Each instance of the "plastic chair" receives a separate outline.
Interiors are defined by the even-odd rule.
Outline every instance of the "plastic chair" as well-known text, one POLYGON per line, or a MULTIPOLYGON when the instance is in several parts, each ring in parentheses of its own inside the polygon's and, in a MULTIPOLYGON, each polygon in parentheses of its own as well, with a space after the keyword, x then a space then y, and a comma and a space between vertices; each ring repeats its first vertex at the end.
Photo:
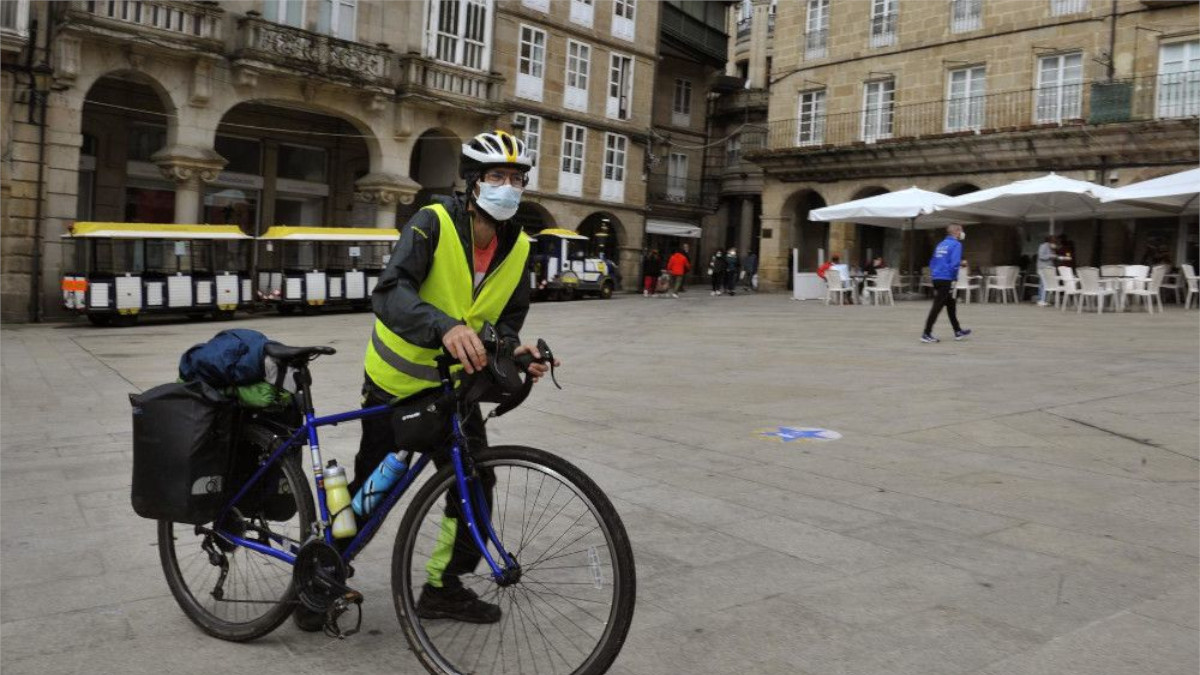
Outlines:
POLYGON ((841 305, 844 304, 843 297, 849 297, 853 290, 852 288, 846 286, 842 278, 840 271, 831 268, 825 272, 826 276, 827 289, 825 300, 826 305, 830 304, 831 298, 836 293, 838 300, 837 304, 841 305))
POLYGON ((1014 303, 1019 302, 1016 282, 1018 273, 1018 268, 1014 266, 1000 266, 995 268, 994 274, 988 278, 987 289, 987 298, 990 303, 993 291, 999 291, 1002 303, 1007 304, 1009 292, 1012 294, 1014 303))
POLYGON ((1079 287, 1077 301, 1077 313, 1081 313, 1085 302, 1089 298, 1094 298, 1098 313, 1102 313, 1106 298, 1113 295, 1115 304, 1115 291, 1101 285, 1099 269, 1092 267, 1086 267, 1077 269, 1079 276, 1079 287))
POLYGON ((1182 279, 1180 274, 1176 273, 1166 273, 1159 285, 1160 291, 1164 291, 1173 290, 1175 295, 1175 303, 1180 304, 1181 291, 1186 287, 1186 281, 1182 279))
POLYGON ((1038 289, 1040 285, 1040 275, 1036 272, 1030 273, 1025 272, 1018 274, 1021 281, 1019 292, 1022 301, 1028 297, 1031 290, 1036 295, 1038 289))
POLYGON ((868 279, 867 284, 864 288, 864 292, 868 294, 871 299, 872 304, 881 304, 882 300, 886 298, 892 306, 895 304, 892 289, 896 274, 895 270, 886 268, 878 270, 876 276, 872 279, 868 279))
POLYGON ((921 274, 918 287, 918 292, 923 292, 927 287, 932 293, 933 287, 930 268, 927 266, 922 268, 921 274))
POLYGON ((1058 266, 1059 287, 1062 298, 1060 306, 1060 311, 1065 311, 1069 304, 1072 297, 1075 297, 1078 303, 1079 284, 1073 269, 1067 266, 1058 266))
POLYGON ((1122 276, 1135 279, 1147 279, 1150 269, 1147 265, 1124 265, 1124 273, 1122 276))
POLYGON ((1048 300, 1053 293, 1053 301, 1056 306, 1062 299, 1062 291, 1061 282, 1054 268, 1052 267, 1038 268, 1038 276, 1042 286, 1045 288, 1045 296, 1048 300))
POLYGON ((979 282, 983 279, 979 276, 971 276, 967 267, 960 267, 958 271, 958 276, 954 292, 956 297, 959 292, 963 292, 966 305, 971 303, 971 291, 979 291, 982 295, 982 288, 979 282))
POLYGON ((1124 265, 1102 265, 1100 268, 1100 277, 1119 277, 1124 276, 1124 265))
POLYGON ((1160 294, 1160 286, 1167 269, 1166 265, 1158 265, 1153 268, 1148 279, 1136 279, 1125 292, 1126 298, 1135 297, 1140 298, 1145 306, 1148 313, 1153 313, 1154 302, 1157 300, 1160 312, 1164 311, 1160 294))
MULTIPOLYGON (((1185 299, 1185 309, 1190 309, 1192 297, 1196 296, 1200 299, 1200 281, 1191 263, 1180 266, 1187 285, 1187 293, 1185 299)), ((1197 306, 1200 307, 1200 302, 1197 306)))

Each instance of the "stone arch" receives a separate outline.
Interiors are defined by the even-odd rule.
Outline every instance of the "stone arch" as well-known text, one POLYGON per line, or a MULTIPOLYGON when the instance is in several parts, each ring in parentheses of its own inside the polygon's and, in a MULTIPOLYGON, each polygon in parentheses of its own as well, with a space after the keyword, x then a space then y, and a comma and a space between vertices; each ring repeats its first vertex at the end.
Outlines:
POLYGON ((824 249, 828 259, 829 223, 812 221, 807 218, 810 211, 827 206, 825 198, 818 191, 808 188, 804 188, 793 193, 785 200, 782 215, 785 221, 789 238, 789 245, 786 254, 791 267, 791 248, 799 249, 799 271, 814 271, 818 265, 818 249, 824 249))
POLYGON ((366 145, 369 161, 369 170, 373 172, 388 170, 382 139, 387 135, 366 120, 356 115, 348 107, 324 103, 319 98, 312 100, 271 95, 257 98, 238 100, 221 110, 213 112, 214 123, 206 125, 204 129, 206 147, 213 147, 218 128, 235 110, 258 107, 278 107, 310 114, 321 115, 337 119, 350 126, 366 145))
MULTIPOLYGON (((853 265, 861 262, 866 263, 878 256, 883 258, 887 263, 898 264, 902 256, 903 244, 903 233, 898 229, 862 224, 854 224, 853 246, 849 247, 851 259, 844 261, 853 265)), ((855 192, 852 199, 857 200, 877 196, 891 192, 888 188, 877 185, 863 186, 855 192)))
POLYGON ((622 246, 626 239, 625 228, 618 217, 613 213, 606 211, 598 211, 590 214, 579 223, 577 230, 580 234, 589 237, 587 249, 589 255, 594 256, 602 252, 607 259, 616 261, 622 246))
POLYGON ((444 127, 435 127, 426 130, 417 136, 413 143, 407 169, 410 178, 422 186, 417 200, 425 199, 434 194, 451 194, 459 180, 459 161, 463 142, 461 136, 451 129, 444 127))
POLYGON ((517 213, 514 217, 514 221, 519 224, 525 233, 532 235, 543 229, 559 227, 552 213, 542 205, 536 202, 527 199, 522 201, 517 213))
POLYGON ((872 186, 864 186, 856 191, 851 198, 851 200, 856 200, 880 195, 892 192, 889 189, 881 186, 874 185, 872 186))
POLYGON ((978 186, 968 182, 955 182, 945 186, 937 191, 943 194, 950 196, 959 196, 981 190, 978 186))

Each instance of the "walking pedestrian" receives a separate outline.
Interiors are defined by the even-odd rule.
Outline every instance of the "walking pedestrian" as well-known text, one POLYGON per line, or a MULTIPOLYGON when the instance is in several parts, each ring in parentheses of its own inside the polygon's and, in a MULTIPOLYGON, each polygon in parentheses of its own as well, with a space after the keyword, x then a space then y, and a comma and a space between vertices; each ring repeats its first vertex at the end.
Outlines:
POLYGON ((757 276, 758 270, 758 256, 752 249, 747 255, 744 261, 743 268, 743 272, 744 286, 749 290, 758 291, 758 280, 757 276))
POLYGON ((725 278, 726 262, 725 252, 722 250, 717 250, 713 254, 709 262, 708 273, 710 277, 711 285, 711 291, 710 295, 717 296, 721 294, 725 278))
POLYGON ((941 341, 932 334, 933 327, 944 306, 954 331, 955 340, 962 340, 969 336, 972 331, 961 327, 956 314, 956 302, 951 288, 957 278, 962 256, 962 246, 961 241, 965 239, 965 233, 961 225, 954 224, 947 227, 947 237, 937 245, 929 264, 931 279, 934 289, 934 299, 920 340, 925 343, 936 343, 941 341))
POLYGON ((678 250, 668 259, 667 270, 671 277, 673 285, 671 295, 674 298, 678 298, 683 282, 683 278, 690 269, 691 265, 686 254, 686 243, 682 248, 678 250))
POLYGON ((653 297, 655 293, 657 281, 662 272, 662 262, 658 250, 656 249, 650 251, 643 263, 643 293, 645 297, 653 297))
POLYGON ((1046 268, 1054 269, 1058 263, 1062 258, 1057 254, 1058 246, 1056 239, 1053 235, 1048 235, 1038 249, 1037 254, 1037 266, 1039 277, 1039 285, 1037 305, 1043 307, 1047 306, 1045 299, 1046 288, 1044 282, 1041 278, 1041 274, 1040 270, 1046 268))
POLYGON ((731 296, 735 295, 736 284, 741 270, 741 264, 735 247, 730 247, 725 257, 726 261, 725 268, 725 293, 731 296))

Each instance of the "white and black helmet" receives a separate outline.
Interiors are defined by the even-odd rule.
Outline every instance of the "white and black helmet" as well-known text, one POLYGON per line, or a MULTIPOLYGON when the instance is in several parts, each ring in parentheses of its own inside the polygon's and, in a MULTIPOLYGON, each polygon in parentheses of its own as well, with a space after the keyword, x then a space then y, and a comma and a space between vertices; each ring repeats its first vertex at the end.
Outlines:
POLYGON ((533 168, 535 161, 525 142, 510 133, 500 130, 480 133, 462 146, 462 155, 460 165, 460 173, 464 178, 469 174, 479 172, 491 167, 502 166, 514 167, 526 173, 533 168))

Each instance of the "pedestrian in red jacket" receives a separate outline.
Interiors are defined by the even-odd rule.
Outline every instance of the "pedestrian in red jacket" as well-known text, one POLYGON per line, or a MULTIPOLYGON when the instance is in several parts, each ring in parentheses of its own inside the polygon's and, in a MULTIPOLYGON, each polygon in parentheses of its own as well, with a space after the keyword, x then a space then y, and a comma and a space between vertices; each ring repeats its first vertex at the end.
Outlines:
POLYGON ((682 285, 684 275, 691 269, 691 263, 682 249, 677 251, 668 259, 667 272, 671 275, 673 284, 672 293, 672 297, 677 298, 682 285))

